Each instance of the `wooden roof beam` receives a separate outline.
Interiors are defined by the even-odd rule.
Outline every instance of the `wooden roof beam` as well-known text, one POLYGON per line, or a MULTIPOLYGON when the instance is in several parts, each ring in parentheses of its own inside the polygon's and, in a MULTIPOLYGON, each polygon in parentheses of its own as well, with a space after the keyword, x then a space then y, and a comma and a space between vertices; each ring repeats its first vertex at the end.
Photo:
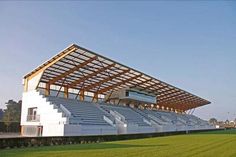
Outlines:
POLYGON ((176 93, 180 93, 180 92, 184 93, 184 91, 178 90, 174 88, 170 88, 172 89, 168 88, 170 89, 160 92, 159 93, 160 98, 161 96, 170 95, 176 93), (171 92, 170 93, 170 91, 171 91, 171 92))
POLYGON ((180 104, 198 104, 198 102, 188 101, 172 101, 168 102, 160 102, 156 104, 167 105, 180 104))
POLYGON ((55 77, 49 81, 50 83, 51 84, 52 84, 63 78, 64 78, 74 72, 79 70, 81 68, 85 66, 98 58, 99 57, 95 56, 85 61, 78 65, 77 65, 71 69, 65 72, 60 75, 55 77))
MULTIPOLYGON (((143 90, 145 90, 151 87, 155 87, 156 84, 157 85, 161 85, 161 83, 156 83, 148 85, 146 87, 145 86, 143 90)), ((155 88, 155 89, 156 89, 157 88, 155 88)))
POLYGON ((142 81, 139 83, 138 83, 133 86, 130 87, 133 88, 138 88, 136 87, 141 88, 140 91, 144 91, 151 92, 155 93, 155 90, 147 89, 145 89, 147 88, 139 85, 141 85, 149 82, 153 80, 152 79, 149 79, 142 81))
POLYGON ((95 76, 100 73, 106 71, 106 70, 111 68, 111 67, 115 66, 115 63, 109 65, 108 66, 101 68, 98 70, 94 72, 87 75, 81 79, 75 81, 68 85, 69 89, 70 88, 74 87, 82 82, 83 82, 88 79, 93 77, 94 76, 95 76))
POLYGON ((130 81, 131 81, 143 75, 141 74, 134 76, 128 79, 122 81, 116 84, 114 84, 111 86, 109 86, 100 90, 97 91, 97 93, 103 93, 118 86, 122 85, 129 82, 130 81))
POLYGON ((96 87, 101 85, 106 82, 110 81, 115 78, 120 76, 130 71, 130 69, 127 69, 122 72, 116 74, 112 76, 106 78, 96 83, 92 84, 89 85, 84 88, 84 91, 88 91, 95 88, 96 87))
POLYGON ((170 99, 173 97, 174 97, 182 95, 188 95, 184 92, 175 92, 177 93, 167 94, 164 96, 158 96, 159 100, 167 99, 171 98, 170 99))
POLYGON ((160 100, 160 102, 167 102, 172 101, 175 100, 173 101, 185 99, 187 98, 191 98, 193 96, 189 95, 187 95, 183 94, 185 95, 179 94, 181 95, 177 95, 174 97, 169 98, 160 100))
POLYGON ((201 100, 198 100, 195 98, 191 96, 186 96, 184 97, 180 97, 176 99, 173 98, 173 99, 168 100, 164 101, 160 101, 160 102, 164 103, 167 102, 165 103, 172 102, 194 102, 192 101, 197 102, 201 100))
MULTIPOLYGON (((153 79, 146 79, 142 81, 140 79, 141 83, 136 82, 138 83, 131 88, 139 87, 140 84, 144 84, 147 83, 153 79)), ((143 86, 142 88, 144 88, 143 86)))
POLYGON ((190 103, 178 102, 180 103, 175 102, 177 103, 173 102, 171 103, 160 103, 156 105, 172 108, 183 108, 184 106, 184 109, 189 109, 194 108, 199 105, 197 104, 199 103, 191 103, 191 106, 190 104, 189 106, 190 103))
POLYGON ((73 45, 68 48, 64 50, 58 55, 57 55, 50 60, 46 62, 42 65, 37 68, 33 71, 25 76, 24 78, 29 80, 35 76, 39 73, 43 71, 57 62, 69 54, 75 51, 76 50, 78 49, 76 48, 73 45))
MULTIPOLYGON (((153 83, 155 84, 151 84, 145 87, 143 87, 142 91, 145 90, 151 90, 148 88, 152 87, 155 89, 150 91, 152 91, 158 93, 159 93, 159 90, 165 89, 170 87, 167 85, 163 85, 163 83, 153 83), (156 85, 160 85, 163 87, 156 87, 156 85)), ((152 80, 151 78, 150 82, 152 80)))
POLYGON ((201 106, 203 106, 199 103, 174 103, 176 104, 171 104, 177 106, 182 106, 183 107, 183 111, 184 109, 185 111, 191 109, 201 106))

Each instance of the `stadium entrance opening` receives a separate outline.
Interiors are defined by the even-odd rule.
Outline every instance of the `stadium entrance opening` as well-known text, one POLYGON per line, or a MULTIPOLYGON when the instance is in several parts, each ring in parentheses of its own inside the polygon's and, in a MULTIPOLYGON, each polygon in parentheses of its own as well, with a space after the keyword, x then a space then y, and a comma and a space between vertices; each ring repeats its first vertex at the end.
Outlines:
POLYGON ((42 136, 43 130, 43 126, 38 126, 37 131, 38 136, 42 136))

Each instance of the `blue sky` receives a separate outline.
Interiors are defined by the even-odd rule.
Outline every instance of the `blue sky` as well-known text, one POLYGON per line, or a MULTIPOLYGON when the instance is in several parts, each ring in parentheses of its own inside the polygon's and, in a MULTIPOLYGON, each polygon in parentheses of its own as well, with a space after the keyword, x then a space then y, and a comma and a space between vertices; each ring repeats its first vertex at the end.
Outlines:
POLYGON ((9 99, 20 100, 22 95, 22 80, 23 76, 70 44, 75 43, 129 66, 144 72, 164 81, 207 99, 213 103, 195 110, 195 114, 205 119, 212 117, 223 120, 230 118, 236 117, 236 11, 236 3, 232 1, 196 1, 192 2, 182 1, 170 1, 166 2, 162 1, 131 1, 127 2, 121 1, 110 2, 106 1, 72 2, 45 2, 5 2, 0 2, 0 107, 3 107, 5 102, 9 99))

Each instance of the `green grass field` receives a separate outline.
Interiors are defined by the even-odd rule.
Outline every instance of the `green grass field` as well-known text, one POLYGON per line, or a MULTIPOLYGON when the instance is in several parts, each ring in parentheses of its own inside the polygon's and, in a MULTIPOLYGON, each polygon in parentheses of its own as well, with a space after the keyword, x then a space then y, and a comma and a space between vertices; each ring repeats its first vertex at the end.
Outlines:
POLYGON ((117 157, 156 157, 236 157, 236 130, 230 130, 226 131, 217 131, 204 133, 200 133, 184 135, 170 136, 132 140, 109 142, 94 144, 71 145, 61 146, 49 146, 30 148, 20 148, 16 149, 0 150, 0 157, 117 157))

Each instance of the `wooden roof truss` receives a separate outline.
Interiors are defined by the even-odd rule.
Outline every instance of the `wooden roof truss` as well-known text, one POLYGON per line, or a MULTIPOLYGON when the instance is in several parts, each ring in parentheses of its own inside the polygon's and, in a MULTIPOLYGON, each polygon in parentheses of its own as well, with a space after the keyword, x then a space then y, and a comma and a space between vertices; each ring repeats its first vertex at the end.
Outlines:
POLYGON ((62 87, 66 89, 76 89, 80 91, 85 91, 105 95, 109 93, 126 87, 137 88, 144 91, 151 93, 157 96, 157 105, 167 107, 184 110, 188 110, 200 106, 205 105, 210 103, 210 102, 183 90, 168 84, 164 82, 138 71, 102 56, 91 51, 81 47, 73 44, 51 59, 24 77, 28 81, 40 72, 44 72, 43 73, 40 80, 41 83, 45 83, 50 89, 50 85, 54 85, 62 87))

